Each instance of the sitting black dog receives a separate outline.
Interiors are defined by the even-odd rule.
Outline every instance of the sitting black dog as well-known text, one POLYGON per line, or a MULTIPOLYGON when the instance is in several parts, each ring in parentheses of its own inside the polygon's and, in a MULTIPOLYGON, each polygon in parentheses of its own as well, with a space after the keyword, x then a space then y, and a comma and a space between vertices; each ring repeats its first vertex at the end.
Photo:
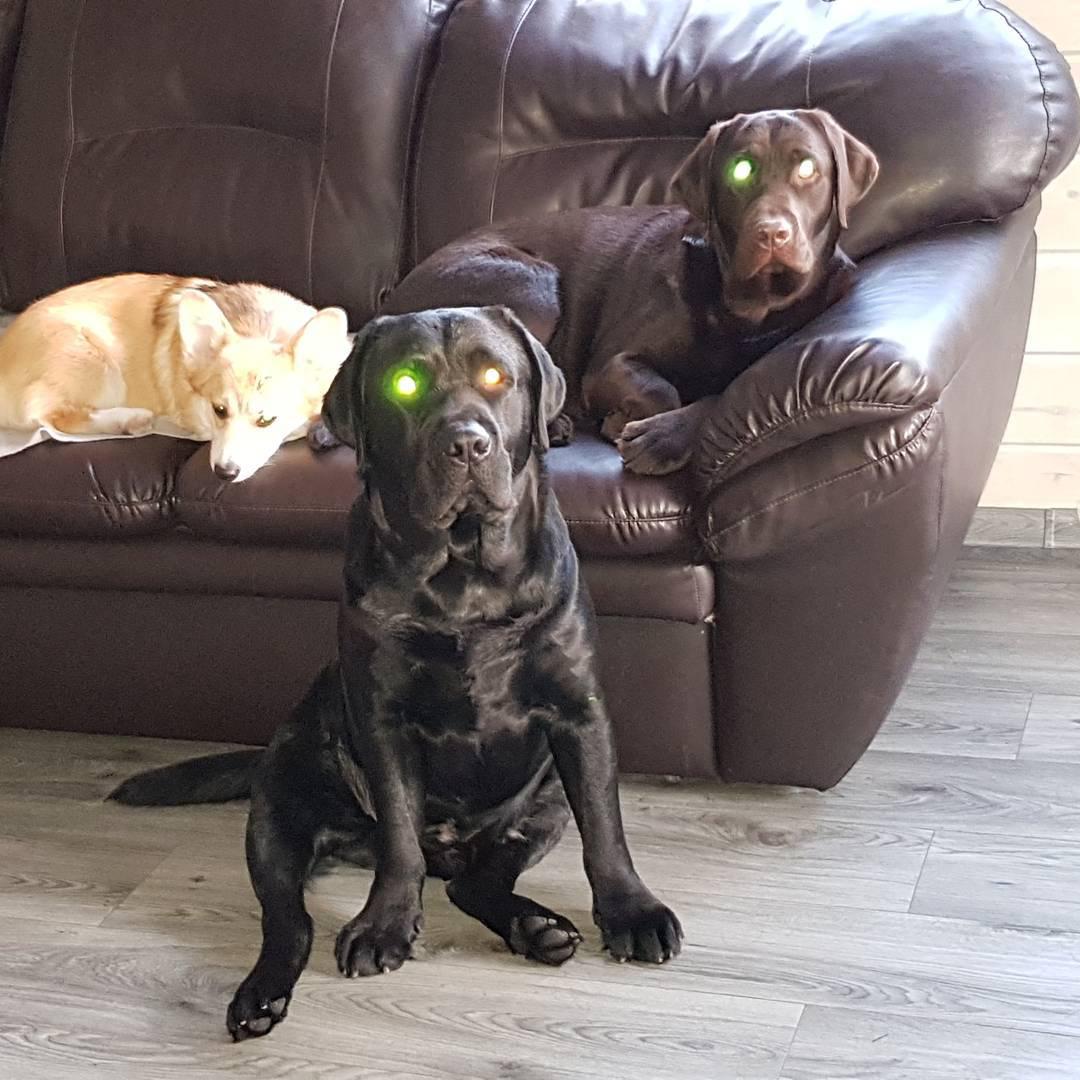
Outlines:
POLYGON ((562 408, 566 384, 545 349, 506 308, 442 310, 376 320, 365 329, 327 395, 323 416, 337 439, 355 446, 364 488, 351 513, 339 631, 339 662, 327 668, 267 750, 211 757, 134 777, 113 794, 121 801, 147 804, 253 796, 246 843, 251 878, 263 910, 263 950, 227 1011, 233 1038, 264 1034, 283 1017, 312 943, 312 924, 303 904, 303 883, 318 859, 333 856, 375 867, 367 905, 340 932, 335 949, 344 975, 371 975, 400 968, 421 928, 424 874, 444 878, 451 901, 502 937, 514 952, 553 965, 569 959, 582 938, 570 920, 513 891, 517 878, 557 843, 572 809, 581 833, 596 922, 613 957, 660 963, 680 952, 679 920, 646 888, 632 865, 621 825, 613 741, 596 674, 592 610, 563 519, 548 488, 543 459, 547 425, 562 408))

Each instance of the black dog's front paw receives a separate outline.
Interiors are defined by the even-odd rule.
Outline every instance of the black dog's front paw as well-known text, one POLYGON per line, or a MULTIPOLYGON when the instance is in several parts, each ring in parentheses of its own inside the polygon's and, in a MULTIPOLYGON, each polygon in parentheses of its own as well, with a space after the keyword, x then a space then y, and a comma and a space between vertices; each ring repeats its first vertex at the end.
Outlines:
POLYGON ((683 937, 681 925, 674 913, 649 893, 617 898, 598 904, 595 914, 596 921, 602 932, 604 946, 617 961, 624 962, 631 959, 653 963, 663 963, 679 954, 683 937))
POLYGON ((257 977, 252 975, 241 984, 228 1008, 227 1015, 227 1027, 234 1041, 265 1035, 278 1023, 286 1018, 291 994, 278 990, 264 988, 257 977))
POLYGON ((582 936, 575 926, 565 917, 554 914, 522 914, 511 919, 510 947, 514 953, 553 966, 561 965, 574 955, 582 936))
POLYGON ((693 436, 688 430, 681 410, 675 410, 642 419, 627 422, 623 428, 618 443, 625 467, 631 471, 641 474, 656 475, 671 473, 685 466, 692 456, 693 436))
POLYGON ((348 977, 367 976, 394 971, 413 955, 412 945, 422 928, 423 918, 421 913, 404 913, 397 917, 381 919, 362 913, 341 928, 334 948, 339 971, 348 977))

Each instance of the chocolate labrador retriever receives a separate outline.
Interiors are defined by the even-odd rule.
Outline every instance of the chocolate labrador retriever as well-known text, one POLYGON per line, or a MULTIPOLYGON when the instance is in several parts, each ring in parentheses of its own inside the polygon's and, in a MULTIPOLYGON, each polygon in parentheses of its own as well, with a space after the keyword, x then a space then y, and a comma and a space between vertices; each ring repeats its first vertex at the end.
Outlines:
POLYGON ((533 333, 550 348, 569 377, 571 415, 601 422, 603 435, 619 445, 627 469, 643 473, 668 473, 688 463, 709 401, 746 367, 846 292, 854 266, 836 244, 850 212, 875 182, 879 167, 874 153, 822 110, 797 108, 741 115, 714 125, 676 173, 672 187, 683 206, 598 208, 565 212, 483 228, 439 250, 413 270, 388 298, 383 310, 397 313, 434 305, 501 303, 512 307, 533 333))
POLYGON ((334 856, 374 867, 375 876, 365 907, 337 936, 336 955, 340 972, 352 976, 394 971, 408 958, 422 923, 421 896, 425 873, 445 879, 451 901, 503 938, 513 952, 552 965, 572 957, 581 936, 570 920, 513 891, 517 877, 556 844, 572 810, 581 833, 595 919, 612 957, 661 963, 679 953, 682 933, 677 917, 651 894, 633 867, 621 824, 612 733, 597 680, 592 613, 573 548, 545 475, 546 427, 563 406, 565 381, 544 348, 506 308, 491 307, 380 318, 367 326, 328 393, 323 414, 333 434, 355 447, 364 487, 350 514, 344 594, 339 616, 339 661, 325 670, 266 752, 247 751, 205 758, 133 777, 113 794, 120 802, 168 804, 252 795, 246 847, 251 878, 263 911, 263 950, 229 1006, 227 1022, 234 1039, 264 1034, 285 1016, 292 989, 308 959, 313 929, 303 901, 303 882, 318 859, 334 856))

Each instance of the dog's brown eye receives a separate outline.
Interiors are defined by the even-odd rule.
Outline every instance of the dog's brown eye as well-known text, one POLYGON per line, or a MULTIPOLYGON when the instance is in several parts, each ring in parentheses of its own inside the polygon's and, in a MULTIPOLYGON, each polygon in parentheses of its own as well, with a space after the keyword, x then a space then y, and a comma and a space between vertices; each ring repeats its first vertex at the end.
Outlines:
POLYGON ((255 425, 260 428, 267 428, 276 422, 277 417, 271 417, 259 416, 255 421, 255 425))
POLYGON ((223 404, 213 404, 214 415, 223 420, 228 418, 229 414, 227 406, 223 404))
POLYGON ((813 178, 817 173, 817 168, 816 164, 812 158, 806 157, 800 162, 797 170, 797 174, 800 179, 808 180, 813 178))
POLYGON ((502 386, 505 382, 505 375, 502 370, 494 366, 485 367, 481 372, 481 382, 485 388, 493 389, 502 386))

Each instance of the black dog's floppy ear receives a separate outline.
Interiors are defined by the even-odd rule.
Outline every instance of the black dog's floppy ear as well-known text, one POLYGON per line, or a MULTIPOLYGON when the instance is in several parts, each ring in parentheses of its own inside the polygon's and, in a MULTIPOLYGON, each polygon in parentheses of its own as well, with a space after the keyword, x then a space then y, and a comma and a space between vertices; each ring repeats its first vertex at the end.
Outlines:
POLYGON ((372 320, 358 334, 349 355, 340 367, 323 400, 321 419, 332 436, 340 442, 356 449, 358 466, 363 464, 363 441, 361 429, 361 416, 363 401, 363 372, 366 356, 376 336, 378 320, 372 320))
POLYGON ((879 161, 870 148, 849 133, 825 110, 813 109, 804 111, 822 131, 828 142, 833 156, 835 171, 834 199, 841 229, 848 228, 848 211, 863 199, 875 182, 879 173, 879 161))
POLYGON ((494 309, 516 334, 529 358, 532 371, 532 382, 531 391, 534 419, 533 442, 543 450, 547 450, 550 444, 548 426, 556 420, 561 413, 566 397, 566 382, 563 373, 556 365, 546 348, 525 326, 510 308, 504 306, 494 309))
POLYGON ((673 178, 671 188, 674 196, 696 219, 710 225, 710 211, 713 161, 718 143, 740 117, 736 116, 728 120, 715 123, 709 128, 705 136, 682 163, 673 178))

